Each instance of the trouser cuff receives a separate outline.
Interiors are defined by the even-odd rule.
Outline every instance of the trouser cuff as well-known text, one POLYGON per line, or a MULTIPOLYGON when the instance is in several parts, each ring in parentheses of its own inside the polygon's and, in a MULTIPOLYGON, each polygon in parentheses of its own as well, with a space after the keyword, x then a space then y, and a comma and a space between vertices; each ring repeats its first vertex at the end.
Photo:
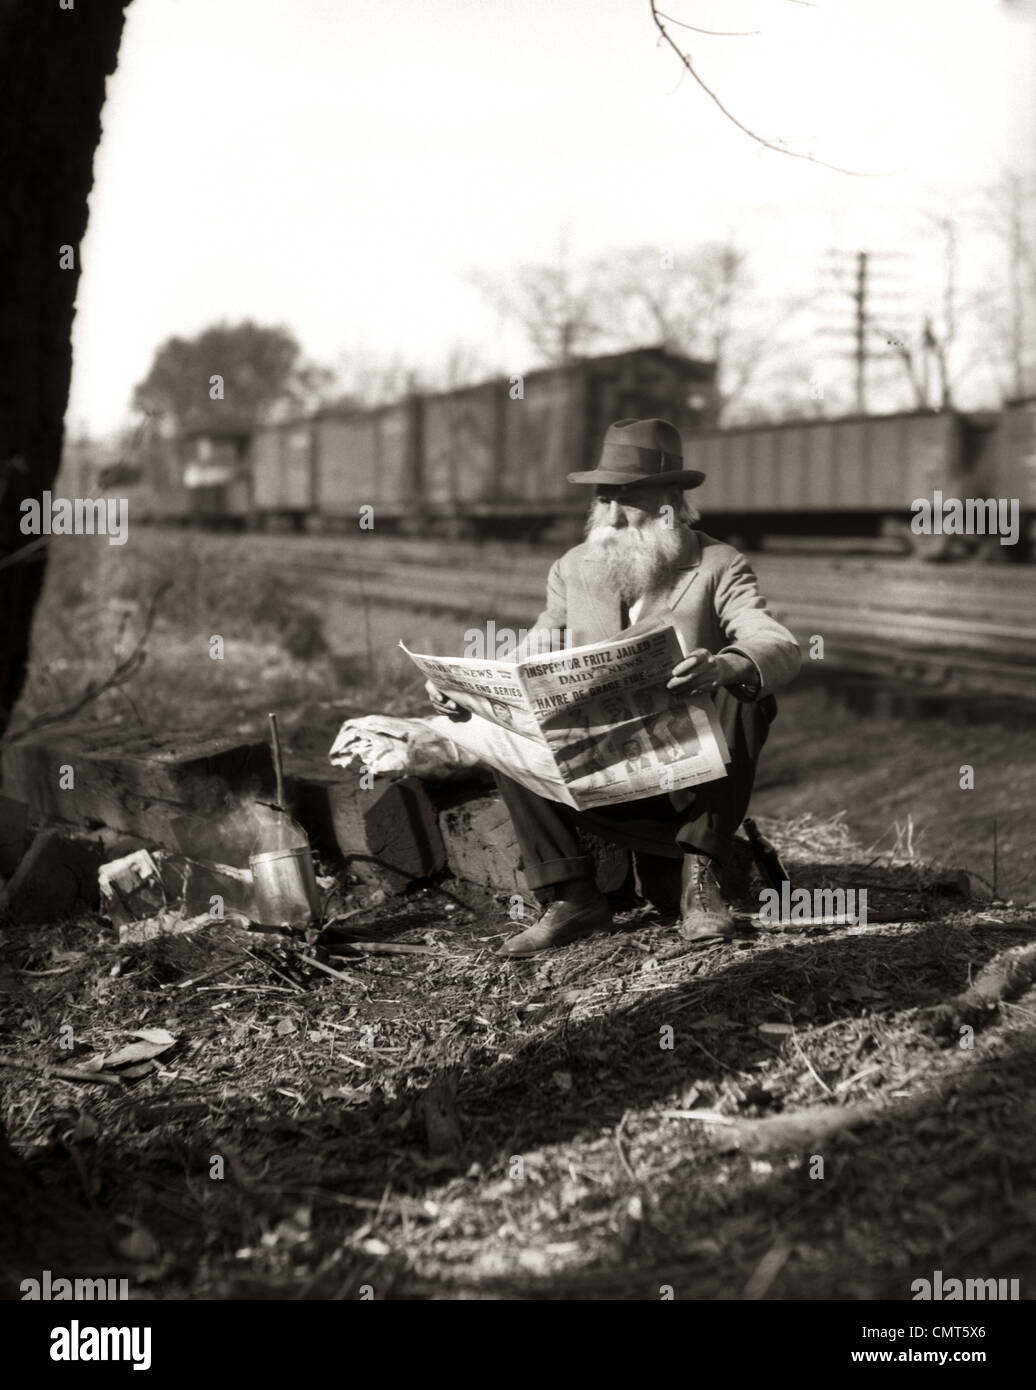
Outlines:
POLYGON ((525 877, 530 887, 535 891, 543 888, 547 888, 571 879, 586 878, 593 879, 595 875, 594 860, 589 856, 574 857, 548 860, 523 867, 525 877))
POLYGON ((706 854, 715 859, 722 867, 730 856, 731 845, 730 837, 721 835, 705 827, 689 826, 677 831, 676 841, 685 852, 706 854))

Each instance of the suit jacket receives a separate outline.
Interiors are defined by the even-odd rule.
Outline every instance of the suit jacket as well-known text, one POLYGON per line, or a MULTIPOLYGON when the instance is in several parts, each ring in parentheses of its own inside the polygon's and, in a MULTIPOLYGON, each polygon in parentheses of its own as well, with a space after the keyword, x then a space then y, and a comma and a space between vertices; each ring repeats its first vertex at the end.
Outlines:
MULTIPOLYGON (((792 680, 801 667, 801 653, 794 636, 770 614, 748 561, 734 548, 699 531, 684 526, 683 551, 677 576, 668 592, 646 605, 637 619, 668 617, 691 649, 704 648, 715 654, 738 652, 751 660, 759 674, 758 684, 732 688, 732 693, 741 700, 757 700, 792 680)), ((538 633, 566 629, 566 648, 614 638, 622 631, 621 596, 607 585, 602 566, 582 543, 565 553, 552 567, 547 581, 547 606, 537 619, 533 632, 515 655, 520 658, 538 633)))

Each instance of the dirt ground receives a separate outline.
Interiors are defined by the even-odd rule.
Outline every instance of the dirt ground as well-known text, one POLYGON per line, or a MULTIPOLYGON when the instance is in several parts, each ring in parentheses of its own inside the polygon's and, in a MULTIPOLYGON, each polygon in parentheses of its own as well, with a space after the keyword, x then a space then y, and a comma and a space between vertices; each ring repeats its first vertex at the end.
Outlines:
POLYGON ((819 681, 800 684, 781 694, 779 715, 762 756, 752 804, 761 815, 795 816, 809 812, 824 819, 842 812, 851 831, 875 855, 894 848, 908 856, 969 871, 979 892, 994 891, 994 819, 996 823, 996 890, 999 896, 1022 903, 1036 899, 1036 717, 1033 710, 1011 710, 952 705, 929 709, 908 695, 827 684, 819 681), (973 768, 973 788, 962 789, 962 767, 973 768))
MULTIPOLYGON (((423 946, 428 954, 329 954, 323 962, 346 979, 300 963, 298 945, 224 923, 125 947, 104 917, 4 932, 0 960, 0 1082, 6 1131, 25 1163, 5 1218, 17 1228, 2 1275, 8 1284, 40 1273, 126 1276, 136 1298, 652 1298, 910 1298, 913 1279, 947 1276, 1019 1278, 1024 1299, 1036 1274, 1036 1181, 1033 1162, 1036 997, 1026 951, 1036 940, 1035 732, 1023 715, 976 723, 977 710, 916 717, 887 700, 866 712, 808 683, 787 693, 761 764, 753 810, 801 885, 871 887, 868 926, 761 926, 757 882, 742 900, 737 942, 685 953, 671 924, 626 898, 614 931, 531 962, 501 962, 492 951, 510 924, 504 903, 431 885, 388 900, 343 877, 330 906, 354 940, 423 946), (148 1029, 172 1038, 133 1078, 104 1059, 148 1029), (42 1066, 120 1072, 115 1085, 43 1075, 42 1066), (967 903, 947 880, 966 868, 977 896, 967 903), (974 766, 974 790, 960 789, 962 764, 974 766)), ((352 651, 303 619, 304 599, 263 589, 219 558, 218 543, 192 539, 178 547, 177 587, 160 617, 146 667, 94 708, 158 728, 173 712, 256 735, 269 708, 280 708, 290 756, 325 754, 342 717, 375 706, 416 712, 417 688, 387 669, 377 690, 364 685, 365 633, 352 651), (209 660, 209 634, 228 636, 226 662, 209 660), (277 643, 289 626, 297 638, 294 654, 277 643)), ((54 574, 37 640, 31 711, 68 699, 134 640, 123 607, 152 586, 130 564, 116 576, 54 574)), ((380 648, 414 627, 385 612, 373 637, 380 648)), ((429 648, 447 651, 448 634, 421 620, 429 648)))
MULTIPOLYGON (((434 888, 362 907, 371 890, 345 887, 334 907, 359 911, 338 929, 368 941, 423 944, 431 954, 329 956, 345 979, 300 965, 293 945, 226 924, 123 948, 102 919, 8 934, 3 954, 4 1057, 26 1064, 90 1068, 141 1030, 166 1029, 174 1044, 118 1087, 85 1084, 3 1067, 7 1130, 55 1212, 42 1268, 128 1277, 136 1298, 363 1298, 529 1298, 687 1298, 910 1298, 910 1283, 932 1273, 1021 1278, 1024 1298, 1031 1289, 1036 1211, 1033 1159, 1036 993, 1026 975, 998 1006, 939 1014, 996 955, 1036 941, 1033 914, 945 897, 919 869, 872 870, 870 913, 923 919, 854 927, 762 927, 748 915, 759 886, 744 900, 739 940, 688 954, 670 925, 642 906, 620 911, 615 931, 535 961, 503 962, 490 953, 509 925, 502 905, 465 905, 434 888)), ((845 826, 804 821, 767 826, 803 884, 846 881, 845 826), (809 842, 826 849, 823 862, 801 859, 809 842)))

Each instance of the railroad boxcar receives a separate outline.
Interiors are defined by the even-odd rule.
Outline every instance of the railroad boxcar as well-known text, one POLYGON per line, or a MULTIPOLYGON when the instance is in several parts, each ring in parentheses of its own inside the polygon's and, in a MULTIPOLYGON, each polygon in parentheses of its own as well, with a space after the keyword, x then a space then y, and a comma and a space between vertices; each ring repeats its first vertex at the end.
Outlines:
POLYGON ((315 509, 316 447, 316 432, 313 420, 306 419, 262 426, 252 434, 250 456, 252 512, 256 525, 263 529, 303 529, 315 509))
POLYGON ((183 483, 187 496, 188 515, 199 524, 218 529, 242 529, 249 519, 249 454, 250 432, 240 429, 215 431, 203 428, 185 435, 182 440, 183 483))
POLYGON ((503 380, 491 382, 424 398, 422 413, 422 445, 420 455, 420 509, 426 517, 447 522, 433 528, 441 534, 463 534, 477 530, 476 521, 493 512, 498 490, 497 486, 507 385, 503 380))
POLYGON ((1036 396, 1006 401, 988 458, 988 495, 1008 499, 1018 498, 1021 530, 1017 558, 1031 558, 1036 550, 1036 396))
POLYGON ((570 364, 424 398, 419 497, 428 528, 441 534, 539 536, 548 526, 567 534, 577 532, 587 502, 584 494, 566 482, 566 473, 595 466, 606 427, 618 418, 662 416, 688 431, 711 419, 715 366, 657 348, 647 348, 609 356, 581 359, 570 364))
POLYGON ((951 411, 821 419, 706 431, 685 437, 686 466, 700 468, 708 477, 693 498, 704 514, 707 528, 750 549, 765 535, 842 537, 894 537, 903 547, 934 557, 949 550, 950 537, 915 536, 911 529, 912 503, 939 490, 947 497, 974 496, 985 480, 980 461, 989 430, 988 423, 951 411))
POLYGON ((325 527, 358 527, 361 507, 373 506, 373 523, 378 529, 395 530, 417 509, 418 452, 420 441, 420 402, 416 397, 392 406, 344 415, 331 412, 323 413, 315 419, 315 511, 318 524, 325 527))
MULTIPOLYGON (((165 525, 182 525, 191 520, 190 495, 184 484, 184 468, 182 456, 182 445, 179 439, 153 434, 143 442, 140 453, 143 486, 139 509, 136 513, 138 519, 165 525)), ((131 499, 131 516, 135 512, 131 499)))

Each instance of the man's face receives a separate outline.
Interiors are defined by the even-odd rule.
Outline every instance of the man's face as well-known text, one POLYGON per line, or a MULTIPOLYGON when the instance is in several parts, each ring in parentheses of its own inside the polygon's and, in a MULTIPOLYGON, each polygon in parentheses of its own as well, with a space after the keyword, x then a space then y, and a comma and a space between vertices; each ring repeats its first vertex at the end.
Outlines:
POLYGON ((639 528, 659 518, 661 505, 665 502, 671 503, 675 500, 667 490, 641 484, 631 484, 623 486, 602 485, 595 489, 592 520, 595 524, 608 526, 614 529, 629 527, 639 528))
POLYGON ((629 484, 624 486, 602 485, 596 488, 586 527, 586 539, 591 552, 604 563, 607 581, 628 603, 652 589, 661 589, 671 582, 682 551, 681 529, 678 521, 681 498, 680 491, 649 484, 629 484))

